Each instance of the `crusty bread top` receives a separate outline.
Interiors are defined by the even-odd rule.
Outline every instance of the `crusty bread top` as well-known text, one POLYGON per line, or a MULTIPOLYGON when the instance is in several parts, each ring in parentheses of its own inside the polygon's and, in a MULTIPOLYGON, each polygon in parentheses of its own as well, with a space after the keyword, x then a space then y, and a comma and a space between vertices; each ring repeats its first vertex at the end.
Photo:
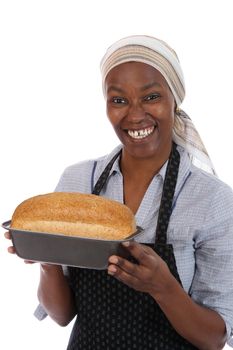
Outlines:
POLYGON ((44 232, 69 235, 73 235, 83 237, 118 240, 124 239, 136 231, 135 219, 131 210, 125 205, 113 200, 91 194, 59 192, 55 192, 33 197, 26 200, 17 207, 12 217, 11 227, 17 229, 39 232, 44 232))

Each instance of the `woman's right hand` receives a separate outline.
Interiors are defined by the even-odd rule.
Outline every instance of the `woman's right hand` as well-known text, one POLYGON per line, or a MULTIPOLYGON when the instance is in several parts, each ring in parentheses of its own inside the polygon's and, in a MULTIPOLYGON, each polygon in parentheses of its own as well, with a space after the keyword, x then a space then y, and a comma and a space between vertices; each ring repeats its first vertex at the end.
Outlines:
MULTIPOLYGON (((10 245, 7 249, 10 254, 15 254, 16 252, 16 251, 13 245, 11 247, 10 245)), ((8 231, 4 233, 5 238, 12 241, 12 237, 10 232, 8 231)), ((35 262, 34 261, 26 260, 23 261, 27 264, 31 264, 35 262)))
MULTIPOLYGON (((16 253, 14 246, 12 245, 13 246, 9 246, 7 250, 8 250, 9 253, 14 254, 16 253)), ((11 234, 8 230, 4 235, 6 239, 11 240, 12 240, 11 234)))

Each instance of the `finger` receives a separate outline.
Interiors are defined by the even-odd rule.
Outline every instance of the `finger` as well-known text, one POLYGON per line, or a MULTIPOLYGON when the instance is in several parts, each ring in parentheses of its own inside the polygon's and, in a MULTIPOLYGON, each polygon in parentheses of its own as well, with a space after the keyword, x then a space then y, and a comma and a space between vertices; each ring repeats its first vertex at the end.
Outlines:
POLYGON ((8 231, 4 233, 5 238, 12 240, 10 239, 12 239, 11 235, 12 234, 8 231))
POLYGON ((115 265, 109 265, 108 270, 108 274, 113 276, 118 280, 132 288, 137 289, 140 284, 138 279, 137 277, 127 273, 126 271, 122 270, 119 266, 115 265))
POLYGON ((15 254, 16 252, 15 248, 12 246, 11 246, 7 248, 8 252, 11 254, 15 254))
MULTIPOLYGON (((121 269, 128 273, 128 274, 135 275, 139 273, 138 269, 138 265, 129 261, 129 260, 114 255, 109 258, 109 262, 110 266, 108 267, 116 265, 121 269)), ((110 270, 114 268, 112 267, 111 267, 110 270)))
POLYGON ((123 242, 122 244, 130 253, 141 265, 148 265, 149 262, 150 264, 151 256, 155 257, 157 255, 153 250, 153 249, 137 242, 133 241, 126 241, 128 242, 123 242))
POLYGON ((36 261, 24 260, 24 263, 27 264, 34 264, 35 262, 36 261))

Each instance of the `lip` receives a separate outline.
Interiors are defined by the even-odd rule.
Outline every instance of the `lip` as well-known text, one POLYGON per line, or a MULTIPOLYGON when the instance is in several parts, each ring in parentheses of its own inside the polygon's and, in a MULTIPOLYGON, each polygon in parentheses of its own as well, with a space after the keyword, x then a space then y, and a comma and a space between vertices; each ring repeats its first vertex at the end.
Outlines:
POLYGON ((157 126, 157 124, 153 124, 149 125, 145 125, 147 126, 142 125, 139 127, 127 127, 129 128, 124 127, 123 130, 126 132, 130 131, 128 130, 133 131, 137 131, 142 130, 149 129, 153 127, 156 128, 157 126))
POLYGON ((149 127, 144 127, 136 128, 124 129, 125 134, 127 138, 130 142, 131 143, 147 143, 154 135, 156 131, 157 127, 157 125, 152 125, 149 127), (129 131, 133 133, 137 131, 142 131, 151 129, 152 128, 153 128, 152 132, 148 133, 147 135, 143 136, 143 134, 139 135, 136 135, 139 137, 133 137, 133 136, 129 134, 129 131))

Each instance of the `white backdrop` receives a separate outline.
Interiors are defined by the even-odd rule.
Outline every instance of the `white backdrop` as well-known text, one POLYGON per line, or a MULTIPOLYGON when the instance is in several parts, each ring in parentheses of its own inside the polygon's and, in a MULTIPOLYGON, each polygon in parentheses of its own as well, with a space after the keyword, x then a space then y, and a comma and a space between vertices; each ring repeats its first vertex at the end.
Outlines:
MULTIPOLYGON (((42 0, 38 1, 30 0, 1 0, 0 5, 0 145, 1 158, 0 187, 0 222, 10 219, 14 209, 23 200, 34 195, 53 191, 64 168, 72 163, 108 153, 118 142, 105 115, 105 107, 101 89, 99 62, 106 48, 114 41, 124 36, 135 34, 144 34, 153 35, 166 41, 177 51, 185 75, 187 94, 183 107, 193 119, 204 141, 221 179, 233 187, 232 152, 233 147, 232 126, 232 92, 233 70, 232 34, 233 30, 231 0, 214 1, 160 0, 118 0, 80 1, 42 0)), ((28 266, 16 256, 9 255, 6 250, 9 243, 2 237, 5 230, 1 230, 0 241, 1 282, 0 293, 0 348, 26 350, 48 349, 65 350, 71 327, 61 328, 49 319, 39 323, 32 315, 37 302, 36 294, 39 269, 37 264, 28 266)))

